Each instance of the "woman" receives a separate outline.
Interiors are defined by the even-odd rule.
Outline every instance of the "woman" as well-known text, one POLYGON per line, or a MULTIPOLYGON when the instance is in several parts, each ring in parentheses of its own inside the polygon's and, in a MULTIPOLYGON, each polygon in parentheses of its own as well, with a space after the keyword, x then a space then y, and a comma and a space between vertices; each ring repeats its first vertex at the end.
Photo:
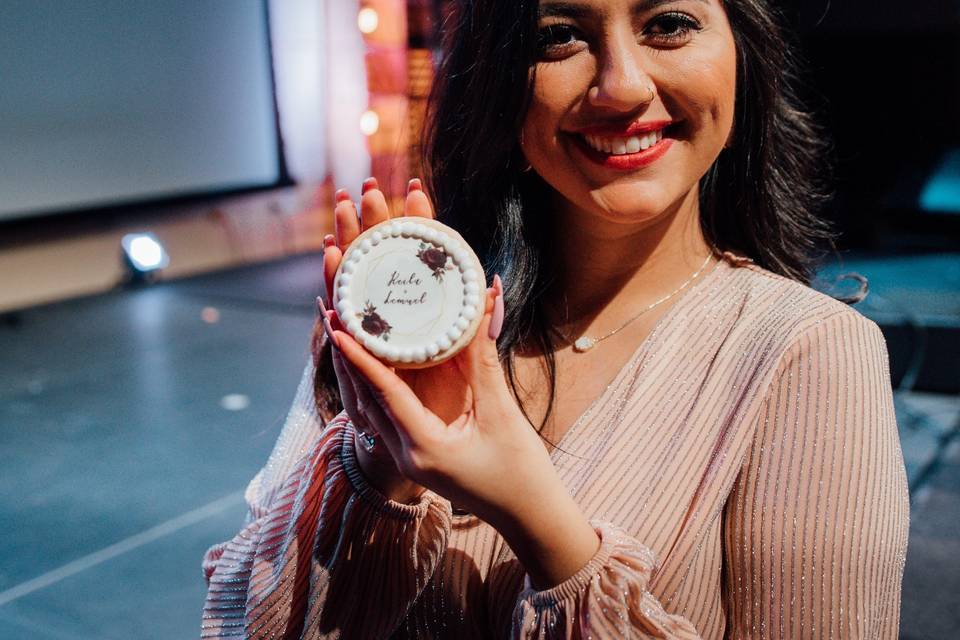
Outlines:
MULTIPOLYGON (((309 367, 283 434, 269 462, 248 490, 252 519, 236 538, 209 551, 204 565, 210 584, 203 628, 206 636, 375 638, 896 637, 908 517, 906 485, 893 410, 885 345, 877 326, 842 303, 808 288, 815 244, 830 234, 812 214, 821 197, 814 178, 824 143, 790 90, 791 61, 765 0, 541 0, 477 0, 458 12, 435 92, 428 149, 431 195, 440 219, 462 231, 495 277, 478 337, 453 362, 418 372, 394 372, 368 354, 324 311, 317 341, 316 373, 309 367)), ((362 229, 389 217, 382 193, 368 180, 358 212, 342 191, 336 208, 337 238, 324 250, 327 287, 344 249, 362 229)), ((408 215, 432 215, 431 200, 413 180, 407 202, 408 215)))

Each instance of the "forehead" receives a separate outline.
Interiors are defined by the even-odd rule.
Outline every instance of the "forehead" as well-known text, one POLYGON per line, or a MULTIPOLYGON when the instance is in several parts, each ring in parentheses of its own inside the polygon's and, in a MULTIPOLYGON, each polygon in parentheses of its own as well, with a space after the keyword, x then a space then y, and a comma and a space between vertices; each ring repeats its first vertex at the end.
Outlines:
POLYGON ((583 17, 599 15, 625 9, 634 14, 645 13, 664 5, 691 3, 711 6, 721 0, 540 0, 538 13, 542 17, 560 16, 567 17, 583 17))

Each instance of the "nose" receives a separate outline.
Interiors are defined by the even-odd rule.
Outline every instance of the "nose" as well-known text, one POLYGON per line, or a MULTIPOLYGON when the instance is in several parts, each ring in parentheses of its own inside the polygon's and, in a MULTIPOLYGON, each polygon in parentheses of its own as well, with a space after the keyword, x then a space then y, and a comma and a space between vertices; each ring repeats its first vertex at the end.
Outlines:
POLYGON ((608 38, 601 56, 597 76, 587 95, 589 103, 594 106, 620 111, 633 111, 652 102, 656 95, 656 89, 653 80, 644 70, 641 59, 642 53, 631 30, 629 37, 620 36, 608 38))

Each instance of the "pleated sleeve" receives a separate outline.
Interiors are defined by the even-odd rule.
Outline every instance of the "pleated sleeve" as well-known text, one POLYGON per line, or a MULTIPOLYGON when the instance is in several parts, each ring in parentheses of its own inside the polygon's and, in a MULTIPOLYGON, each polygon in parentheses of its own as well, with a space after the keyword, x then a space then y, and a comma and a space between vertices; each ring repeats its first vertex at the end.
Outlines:
POLYGON ((877 325, 852 310, 847 309, 803 330, 781 360, 764 402, 754 441, 724 513, 725 592, 728 638, 898 638, 901 586, 908 533, 909 505, 904 466, 895 419, 885 340, 877 325))
POLYGON ((357 465, 354 444, 355 431, 344 413, 318 431, 299 461, 289 469, 285 480, 274 488, 259 485, 271 498, 252 501, 249 522, 231 541, 211 548, 203 562, 209 585, 202 622, 202 637, 271 638, 386 638, 393 632, 429 581, 447 545, 451 518, 449 502, 430 492, 424 493, 417 504, 402 504, 388 500, 365 481, 357 465))
POLYGON ((646 588, 655 568, 655 554, 616 525, 599 521, 590 521, 602 541, 598 552, 581 570, 560 584, 547 590, 537 591, 531 587, 529 576, 525 576, 524 587, 514 612, 512 637, 519 639, 598 639, 651 638, 694 639, 700 637, 689 621, 680 616, 669 614, 646 588))

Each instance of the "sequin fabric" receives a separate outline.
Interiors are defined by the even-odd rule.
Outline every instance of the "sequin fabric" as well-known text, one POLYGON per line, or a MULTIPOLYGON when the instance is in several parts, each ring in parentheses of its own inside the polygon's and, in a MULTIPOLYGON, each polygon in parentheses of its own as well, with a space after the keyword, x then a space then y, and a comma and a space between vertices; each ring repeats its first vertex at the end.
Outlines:
POLYGON ((546 591, 533 591, 521 565, 496 531, 471 515, 454 515, 447 500, 428 491, 416 506, 389 502, 366 483, 356 464, 351 427, 343 415, 323 426, 313 411, 309 365, 273 454, 247 490, 250 516, 235 538, 211 548, 202 562, 209 586, 202 622, 202 637, 283 638, 897 638, 909 514, 906 479, 893 408, 886 344, 877 326, 843 303, 726 253, 724 261, 674 302, 620 372, 551 454, 558 472, 601 536, 601 550, 576 575, 546 591))

